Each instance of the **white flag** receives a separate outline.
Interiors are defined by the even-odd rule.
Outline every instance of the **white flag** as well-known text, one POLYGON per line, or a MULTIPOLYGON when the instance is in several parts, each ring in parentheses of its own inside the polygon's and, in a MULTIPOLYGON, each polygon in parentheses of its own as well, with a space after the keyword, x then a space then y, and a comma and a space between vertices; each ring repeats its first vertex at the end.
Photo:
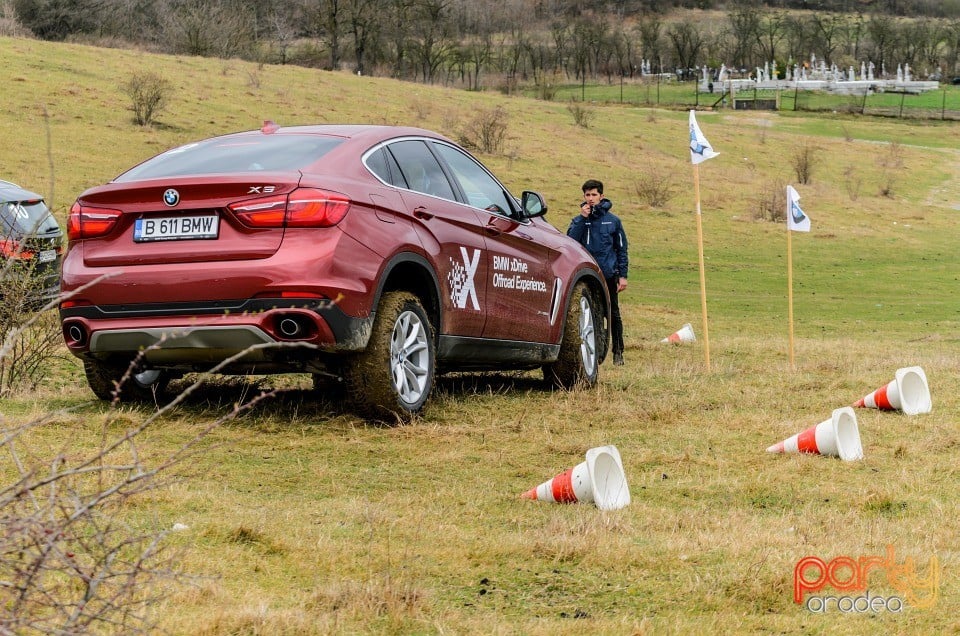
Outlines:
POLYGON ((689 133, 691 161, 694 165, 701 163, 718 155, 704 136, 700 129, 695 117, 695 111, 690 109, 689 122, 689 133))
POLYGON ((798 193, 791 185, 786 185, 786 209, 788 230, 803 232, 809 232, 811 224, 810 218, 803 212, 798 203, 800 197, 798 193))

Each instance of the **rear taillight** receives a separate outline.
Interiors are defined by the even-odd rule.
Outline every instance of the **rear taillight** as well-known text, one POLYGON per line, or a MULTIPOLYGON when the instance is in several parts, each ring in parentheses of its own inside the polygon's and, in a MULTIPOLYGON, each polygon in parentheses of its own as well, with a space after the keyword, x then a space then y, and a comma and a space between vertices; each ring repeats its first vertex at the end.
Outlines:
POLYGON ((93 238, 106 235, 115 227, 122 213, 118 210, 113 209, 84 206, 77 201, 71 208, 67 223, 67 235, 70 240, 93 238))
POLYGON ((349 198, 341 194, 310 188, 300 188, 287 195, 268 197, 231 204, 229 208, 245 226, 257 228, 302 227, 331 227, 340 222, 348 212, 351 202, 349 198))
POLYGON ((350 199, 343 195, 315 189, 306 188, 297 190, 290 194, 287 210, 287 227, 329 227, 337 224, 345 217, 350 205, 350 199))
POLYGON ((240 222, 249 227, 256 228, 282 228, 286 212, 287 200, 287 195, 280 195, 232 204, 228 206, 240 222))

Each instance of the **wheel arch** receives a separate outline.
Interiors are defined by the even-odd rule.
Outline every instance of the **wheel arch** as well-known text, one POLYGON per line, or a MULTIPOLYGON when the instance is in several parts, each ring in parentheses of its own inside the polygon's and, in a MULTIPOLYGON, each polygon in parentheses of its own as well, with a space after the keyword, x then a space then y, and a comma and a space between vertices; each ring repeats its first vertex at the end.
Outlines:
POLYGON ((374 315, 384 293, 395 291, 407 291, 415 295, 420 299, 434 329, 433 339, 437 339, 441 325, 441 311, 440 286, 435 270, 427 259, 416 253, 402 253, 394 256, 387 262, 379 281, 374 300, 374 315))

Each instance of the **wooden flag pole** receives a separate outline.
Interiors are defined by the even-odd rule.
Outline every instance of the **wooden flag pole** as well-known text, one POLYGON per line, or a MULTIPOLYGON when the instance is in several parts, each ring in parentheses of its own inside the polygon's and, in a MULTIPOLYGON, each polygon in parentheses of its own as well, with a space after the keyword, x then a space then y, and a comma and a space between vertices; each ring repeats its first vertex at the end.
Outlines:
POLYGON ((788 295, 788 322, 789 344, 789 360, 791 371, 795 371, 794 346, 793 302, 792 252, 792 241, 791 236, 792 232, 788 225, 787 232, 787 265, 788 295))
POLYGON ((700 201, 699 168, 698 164, 693 164, 696 208, 696 216, 700 282, 704 348, 706 371, 710 373, 710 352, 706 296, 705 273, 701 205, 700 201))

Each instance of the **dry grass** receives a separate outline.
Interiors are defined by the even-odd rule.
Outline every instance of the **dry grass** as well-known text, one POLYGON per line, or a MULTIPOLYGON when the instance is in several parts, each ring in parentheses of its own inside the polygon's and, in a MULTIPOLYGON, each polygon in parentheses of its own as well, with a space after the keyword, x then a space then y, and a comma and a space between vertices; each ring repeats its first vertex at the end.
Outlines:
MULTIPOLYGON (((363 632, 614 633, 646 629, 655 633, 700 631, 705 623, 720 632, 835 630, 839 616, 815 617, 791 602, 793 567, 803 556, 875 555, 894 545, 899 559, 914 558, 922 572, 933 555, 948 574, 955 565, 959 530, 956 480, 949 466, 960 439, 953 422, 960 382, 954 373, 960 354, 935 341, 915 346, 908 361, 922 363, 931 381, 935 412, 914 417, 862 409, 857 411, 866 459, 851 464, 825 457, 768 455, 765 447, 810 426, 890 380, 904 353, 842 338, 799 340, 797 373, 785 368, 782 338, 722 337, 714 353, 714 373, 702 372, 702 345, 641 345, 628 348, 626 368, 605 369, 600 389, 583 393, 550 393, 528 378, 458 380, 416 423, 400 428, 377 427, 310 405, 304 389, 292 388, 279 402, 265 405, 218 432, 216 445, 175 483, 134 510, 166 527, 188 526, 171 538, 186 553, 183 568, 210 577, 175 594, 161 623, 176 633, 230 634, 363 632), (581 460, 587 447, 615 443, 623 456, 633 496, 632 506, 617 512, 521 501, 518 494, 581 460)), ((912 610, 907 616, 844 617, 841 632, 857 633, 877 621, 891 631, 949 625, 956 610, 956 581, 944 574, 936 608, 912 610)), ((214 410, 198 397, 153 431, 150 443, 157 453, 178 443, 214 410)), ((46 432, 52 445, 68 429, 76 447, 95 442, 87 424, 66 421, 46 432)), ((102 405, 82 409, 88 422, 115 416, 102 405)), ((239 397, 240 387, 219 387, 224 401, 239 397)), ((136 411, 122 413, 117 426, 138 420, 136 411)), ((78 402, 86 398, 79 386, 64 398, 78 402)), ((872 593, 893 594, 881 579, 872 593)))

